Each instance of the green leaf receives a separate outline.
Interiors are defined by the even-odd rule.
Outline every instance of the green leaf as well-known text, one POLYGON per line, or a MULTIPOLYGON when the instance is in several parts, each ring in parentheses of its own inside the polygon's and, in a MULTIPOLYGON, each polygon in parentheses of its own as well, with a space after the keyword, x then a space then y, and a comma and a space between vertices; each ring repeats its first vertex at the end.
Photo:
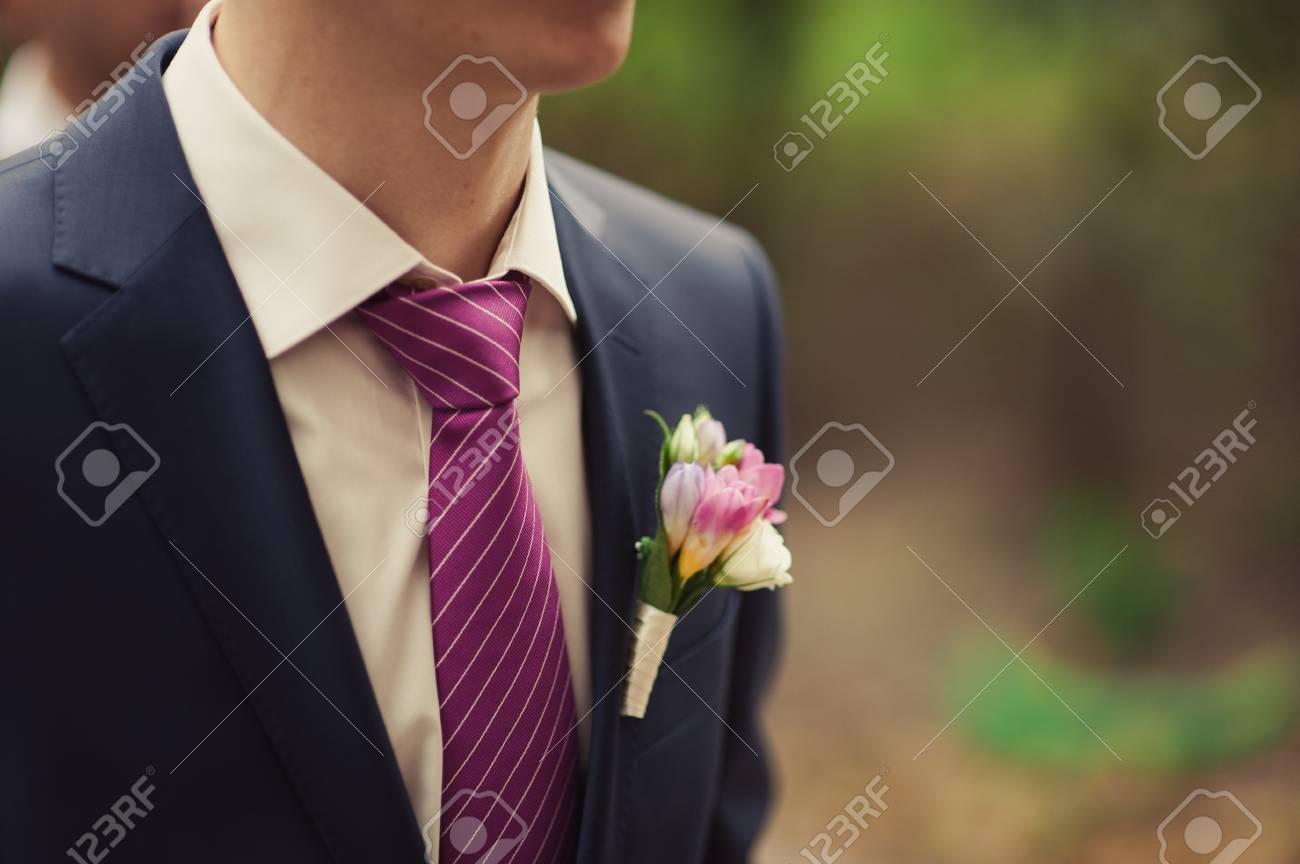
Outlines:
POLYGON ((640 598, 645 603, 666 612, 673 612, 674 590, 674 581, 667 553, 667 545, 662 527, 659 527, 653 539, 647 537, 642 539, 641 548, 643 557, 640 586, 640 598))
POLYGON ((671 430, 666 421, 657 411, 648 409, 643 412, 655 420, 661 428, 663 432, 665 440, 671 437, 671 430))
MULTIPOLYGON (((662 416, 656 411, 648 409, 644 413, 655 420, 662 430, 664 437, 659 453, 659 484, 661 485, 664 477, 671 465, 669 454, 669 446, 671 439, 672 431, 662 416)), ((658 485, 656 491, 656 505, 658 501, 658 485)))

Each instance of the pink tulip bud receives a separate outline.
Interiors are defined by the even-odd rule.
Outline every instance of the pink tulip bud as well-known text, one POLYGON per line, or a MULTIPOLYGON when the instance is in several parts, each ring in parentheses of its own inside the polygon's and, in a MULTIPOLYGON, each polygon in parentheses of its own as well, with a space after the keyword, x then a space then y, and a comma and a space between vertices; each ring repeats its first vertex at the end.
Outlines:
POLYGON ((688 532, 683 543, 678 565, 680 578, 686 579, 710 565, 735 536, 763 513, 767 505, 766 499, 757 497, 752 486, 742 482, 735 466, 727 466, 716 472, 706 468, 707 478, 701 498, 692 516, 688 532))
POLYGON ((785 513, 773 507, 780 496, 784 480, 784 469, 782 465, 764 462, 763 452, 751 444, 746 444, 745 448, 737 467, 741 480, 753 486, 757 495, 767 500, 766 520, 778 524, 784 521, 785 513))

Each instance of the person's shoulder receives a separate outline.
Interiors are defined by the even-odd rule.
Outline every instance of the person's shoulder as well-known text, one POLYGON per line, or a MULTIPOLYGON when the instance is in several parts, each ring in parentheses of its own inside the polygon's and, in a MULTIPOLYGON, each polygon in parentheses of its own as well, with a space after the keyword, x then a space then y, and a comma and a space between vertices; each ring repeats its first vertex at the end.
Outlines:
POLYGON ((54 206, 54 173, 47 166, 37 147, 31 147, 0 161, 0 292, 6 292, 30 281, 29 277, 38 269, 49 270, 53 240, 54 206))
POLYGON ((717 288, 760 293, 768 303, 777 287, 765 252, 749 231, 733 223, 681 203, 563 153, 548 148, 546 159, 552 189, 560 198, 561 205, 570 210, 583 228, 594 234, 616 254, 645 263, 646 278, 657 278, 677 268, 685 268, 694 279, 717 288))
POLYGON ((60 200, 55 176, 35 146, 0 161, 0 345, 0 357, 31 357, 37 345, 52 344, 102 299, 102 291, 54 265, 57 209, 79 206, 76 201, 60 200))

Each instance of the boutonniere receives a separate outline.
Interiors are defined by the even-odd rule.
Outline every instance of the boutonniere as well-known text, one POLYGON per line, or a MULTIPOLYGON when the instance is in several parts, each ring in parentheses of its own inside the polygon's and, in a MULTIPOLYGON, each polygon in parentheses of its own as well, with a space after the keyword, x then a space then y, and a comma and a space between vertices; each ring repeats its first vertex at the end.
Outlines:
POLYGON ((759 448, 741 439, 727 440, 723 424, 701 406, 693 415, 685 414, 672 430, 658 413, 647 411, 662 427, 664 438, 659 455, 659 482, 656 492, 657 531, 653 537, 644 537, 636 544, 640 565, 640 600, 622 715, 643 718, 672 628, 705 595, 716 588, 747 590, 778 588, 791 583, 791 555, 775 525, 784 521, 785 514, 774 507, 783 485, 784 468, 767 462, 759 448))

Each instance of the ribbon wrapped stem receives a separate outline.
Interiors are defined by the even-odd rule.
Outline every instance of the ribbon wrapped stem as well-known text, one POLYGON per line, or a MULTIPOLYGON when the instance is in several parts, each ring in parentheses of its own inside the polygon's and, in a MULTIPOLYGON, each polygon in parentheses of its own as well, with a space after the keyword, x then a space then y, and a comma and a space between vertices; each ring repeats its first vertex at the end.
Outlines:
POLYGON ((641 601, 639 605, 622 711, 623 716, 643 718, 673 627, 678 617, 641 601))

